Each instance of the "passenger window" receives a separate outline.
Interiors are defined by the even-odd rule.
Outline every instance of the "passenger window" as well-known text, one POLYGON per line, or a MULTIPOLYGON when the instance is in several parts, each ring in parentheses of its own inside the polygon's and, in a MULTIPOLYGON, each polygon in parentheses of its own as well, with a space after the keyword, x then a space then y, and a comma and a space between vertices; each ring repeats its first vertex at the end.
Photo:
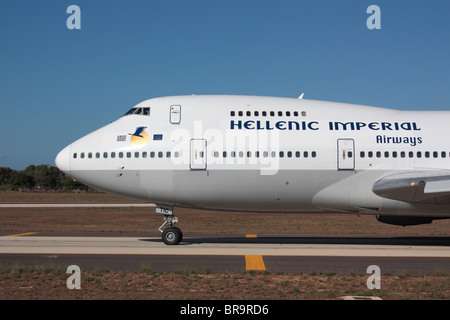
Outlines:
POLYGON ((295 154, 297 158, 299 158, 301 154, 299 151, 295 151, 297 152, 295 154))
POLYGON ((103 153, 103 158, 108 158, 108 153, 106 152, 103 153))
POLYGON ((304 153, 304 158, 307 158, 308 157, 308 153, 306 150, 304 153))
POLYGON ((139 158, 139 152, 135 152, 135 158, 139 158))
POLYGON ((409 158, 413 158, 414 156, 414 152, 410 151, 409 154, 409 158))
POLYGON ((119 152, 119 158, 123 158, 123 152, 119 152))
POLYGON ((163 156, 163 152, 159 151, 161 152, 158 152, 158 158, 162 158, 163 156))
POLYGON ((126 153, 127 158, 131 158, 131 152, 127 152, 127 155, 126 153))
POLYGON ((150 157, 153 158, 155 157, 155 152, 153 151, 151 152, 150 153, 150 157))
POLYGON ((233 118, 235 115, 235 111, 231 111, 230 114, 233 118))
POLYGON ((74 159, 78 158, 77 157, 77 153, 74 153, 73 156, 74 159))
POLYGON ((85 158, 85 153, 83 151, 81 154, 81 158, 85 158))
POLYGON ((312 151, 312 154, 311 154, 314 159, 316 156, 316 152, 314 151, 312 151))
POLYGON ((365 152, 363 151, 360 152, 360 157, 363 158, 365 157, 365 152))
POLYGON ((169 150, 167 153, 166 151, 166 156, 167 158, 171 158, 171 153, 169 150))
POLYGON ((115 152, 111 152, 111 158, 115 158, 116 155, 115 152))
POLYGON ((92 159, 90 158, 92 158, 92 153, 90 151, 88 154, 88 158, 92 159))

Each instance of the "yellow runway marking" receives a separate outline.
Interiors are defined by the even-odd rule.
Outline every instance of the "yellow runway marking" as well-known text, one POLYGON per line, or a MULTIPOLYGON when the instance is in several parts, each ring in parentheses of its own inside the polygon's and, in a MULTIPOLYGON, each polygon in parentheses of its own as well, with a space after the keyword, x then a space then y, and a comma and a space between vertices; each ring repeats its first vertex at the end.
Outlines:
POLYGON ((3 236, 6 237, 14 237, 28 235, 36 234, 38 232, 30 232, 28 233, 17 234, 3 236))
POLYGON ((257 238, 257 235, 255 234, 246 234, 246 238, 257 238))
POLYGON ((246 270, 262 270, 262 271, 266 270, 265 265, 263 259, 261 255, 247 255, 245 256, 246 264, 246 270))

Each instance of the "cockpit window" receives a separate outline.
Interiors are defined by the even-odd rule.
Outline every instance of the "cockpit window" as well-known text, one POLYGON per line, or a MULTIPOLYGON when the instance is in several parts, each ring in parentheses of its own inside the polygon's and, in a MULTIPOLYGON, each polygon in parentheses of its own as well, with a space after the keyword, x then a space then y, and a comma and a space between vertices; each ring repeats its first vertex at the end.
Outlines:
POLYGON ((139 108, 133 107, 135 108, 131 108, 126 114, 125 112, 124 116, 135 114, 133 115, 144 115, 149 116, 150 114, 150 107, 139 108))

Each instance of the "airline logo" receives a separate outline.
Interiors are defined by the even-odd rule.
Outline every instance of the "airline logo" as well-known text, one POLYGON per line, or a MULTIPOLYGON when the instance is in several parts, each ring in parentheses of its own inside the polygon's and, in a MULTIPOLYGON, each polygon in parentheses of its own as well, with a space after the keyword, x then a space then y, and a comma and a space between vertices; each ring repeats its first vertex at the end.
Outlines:
POLYGON ((148 143, 149 137, 145 130, 148 127, 141 126, 139 127, 137 127, 134 133, 129 133, 129 135, 131 135, 130 141, 131 145, 136 146, 142 146, 148 143))

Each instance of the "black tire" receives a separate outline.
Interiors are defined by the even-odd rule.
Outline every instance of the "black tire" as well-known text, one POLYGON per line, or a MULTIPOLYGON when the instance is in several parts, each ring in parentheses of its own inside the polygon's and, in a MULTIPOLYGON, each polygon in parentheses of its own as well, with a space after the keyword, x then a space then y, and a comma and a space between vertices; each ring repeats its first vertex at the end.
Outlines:
POLYGON ((162 239, 165 244, 168 245, 175 245, 179 244, 182 239, 182 233, 180 229, 176 227, 170 227, 166 229, 165 229, 162 235, 162 239))
POLYGON ((181 229, 178 228, 178 227, 174 227, 172 228, 176 229, 179 234, 180 237, 179 242, 181 242, 183 238, 183 234, 181 230, 181 229))

